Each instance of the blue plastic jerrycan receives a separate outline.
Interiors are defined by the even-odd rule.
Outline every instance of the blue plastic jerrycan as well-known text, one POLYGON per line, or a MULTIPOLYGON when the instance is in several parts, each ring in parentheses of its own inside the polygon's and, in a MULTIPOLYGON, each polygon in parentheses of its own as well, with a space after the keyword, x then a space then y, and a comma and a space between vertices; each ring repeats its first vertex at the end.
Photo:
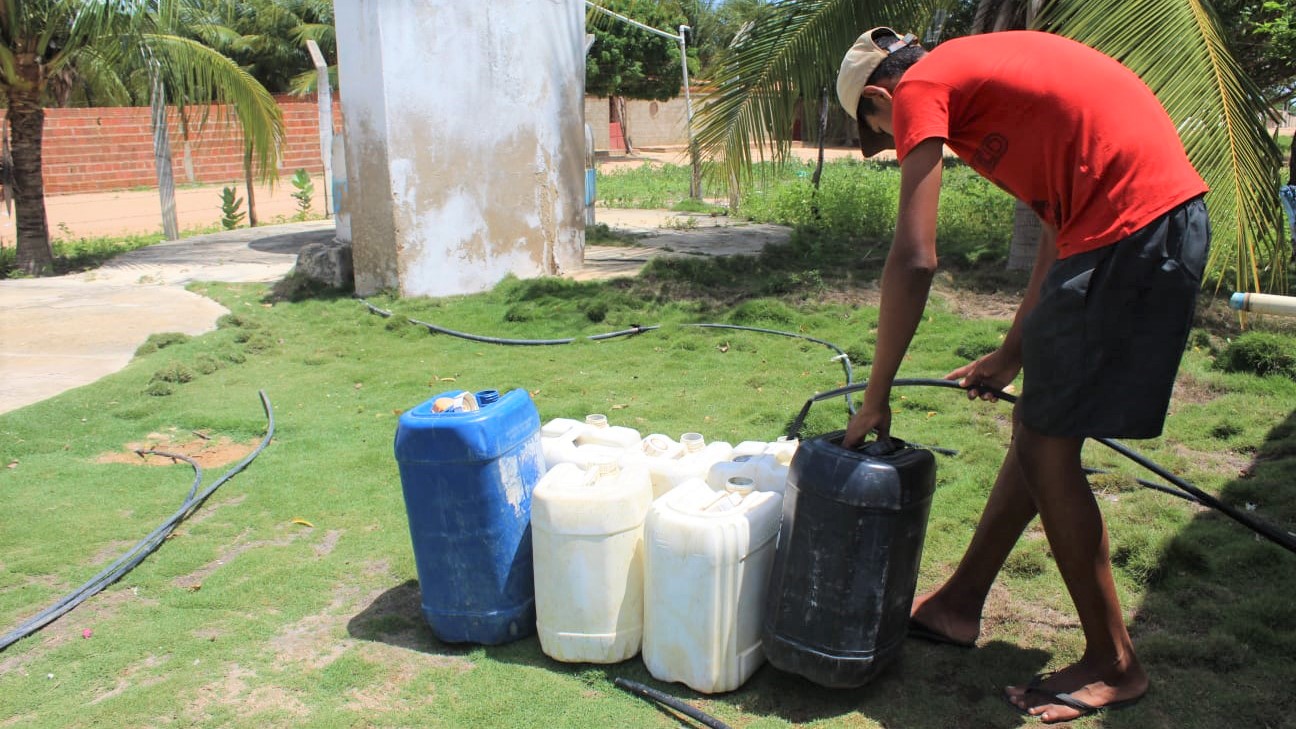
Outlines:
POLYGON ((476 393, 477 410, 434 411, 434 403, 441 398, 458 398, 463 392, 442 393, 401 414, 393 448, 399 468, 421 593, 422 611, 435 636, 443 641, 500 644, 534 634, 535 618, 530 513, 532 491, 544 472, 539 415, 527 391, 519 388, 502 395, 492 389, 476 393))

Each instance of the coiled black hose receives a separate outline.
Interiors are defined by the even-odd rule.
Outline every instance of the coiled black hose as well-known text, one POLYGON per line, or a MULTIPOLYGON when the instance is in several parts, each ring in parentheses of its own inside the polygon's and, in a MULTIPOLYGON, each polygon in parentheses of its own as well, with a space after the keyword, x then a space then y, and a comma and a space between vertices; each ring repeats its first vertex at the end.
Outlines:
POLYGON ((187 497, 178 510, 168 519, 106 568, 79 588, 27 620, 0 638, 0 653, 16 642, 34 633, 73 609, 125 575, 157 549, 184 519, 188 518, 219 487, 242 470, 258 456, 271 441, 275 429, 273 409, 265 391, 258 391, 268 420, 267 431, 257 448, 199 494, 197 490, 202 480, 202 470, 195 460, 183 455, 154 451, 136 451, 141 454, 150 453, 170 457, 190 463, 196 473, 187 497))

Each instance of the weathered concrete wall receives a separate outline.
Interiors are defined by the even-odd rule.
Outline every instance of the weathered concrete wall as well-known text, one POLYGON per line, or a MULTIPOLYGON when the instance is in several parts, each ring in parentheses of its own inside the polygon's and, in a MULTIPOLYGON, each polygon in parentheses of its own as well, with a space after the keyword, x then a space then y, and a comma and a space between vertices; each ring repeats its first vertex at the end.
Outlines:
POLYGON ((584 92, 584 10, 580 0, 494 0, 486 4, 447 0, 335 0, 340 84, 346 91, 346 144, 350 219, 358 293, 395 288, 401 295, 452 295, 486 290, 510 273, 523 277, 558 274, 579 267, 583 256, 584 138, 582 107, 584 92))

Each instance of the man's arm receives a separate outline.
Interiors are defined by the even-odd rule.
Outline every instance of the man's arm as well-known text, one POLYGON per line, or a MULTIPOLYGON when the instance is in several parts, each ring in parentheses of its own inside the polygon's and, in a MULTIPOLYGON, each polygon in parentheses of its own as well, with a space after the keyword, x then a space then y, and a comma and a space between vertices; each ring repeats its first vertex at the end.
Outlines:
POLYGON ((1038 249, 1026 293, 1016 312, 1013 322, 1003 342, 997 350, 946 375, 944 379, 958 379, 960 385, 968 388, 969 400, 979 396, 987 401, 997 399, 994 395, 977 389, 979 385, 990 389, 1001 390, 1014 380, 1020 370, 1022 359, 1022 331, 1025 319, 1035 307, 1038 302, 1043 282, 1056 259, 1056 247, 1057 229, 1046 223, 1042 223, 1043 227, 1038 249))
POLYGON ((880 437, 889 435, 890 417, 889 400, 891 385, 925 308, 931 282, 937 266, 936 243, 937 214, 942 170, 943 139, 931 138, 920 143, 909 152, 902 163, 898 219, 895 235, 884 267, 877 338, 871 372, 862 407, 851 420, 842 445, 851 448, 876 428, 880 437))

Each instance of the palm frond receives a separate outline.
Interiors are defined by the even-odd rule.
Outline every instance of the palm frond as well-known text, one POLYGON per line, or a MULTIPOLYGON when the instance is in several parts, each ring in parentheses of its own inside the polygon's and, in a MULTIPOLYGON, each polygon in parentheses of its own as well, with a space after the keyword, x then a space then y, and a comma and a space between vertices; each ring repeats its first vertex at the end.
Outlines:
POLYGON ((753 147, 762 161, 768 151, 775 160, 786 159, 790 151, 790 133, 799 99, 818 99, 824 89, 833 89, 840 59, 862 31, 877 25, 892 25, 899 29, 925 27, 933 10, 948 3, 927 0, 809 0, 794 2, 784 0, 744 32, 718 60, 715 89, 705 97, 699 113, 697 139, 704 156, 719 163, 724 179, 735 182, 750 178, 753 147))
POLYGON ((307 40, 314 40, 322 46, 335 44, 335 28, 332 24, 310 23, 303 23, 295 28, 292 32, 292 38, 295 43, 304 46, 307 40))
MULTIPOLYGON (((302 72, 294 76, 291 81, 290 93, 301 96, 317 92, 319 76, 316 70, 302 72)), ((332 89, 338 88, 338 77, 337 64, 328 66, 329 82, 332 89)))
POLYGON ((146 34, 143 39, 162 66, 170 92, 179 101, 186 104, 203 103, 210 100, 229 105, 240 122, 245 138, 255 151, 256 165, 264 180, 276 179, 284 133, 282 112, 270 94, 249 74, 228 58, 195 40, 174 35, 146 34))
POLYGON ((1190 158, 1212 190, 1207 199, 1213 223, 1213 245, 1208 268, 1218 288, 1231 275, 1235 291, 1283 290, 1286 281, 1284 220, 1278 195, 1281 154, 1266 128, 1265 119, 1269 111, 1263 95, 1230 53, 1221 22, 1205 0, 1055 0, 1045 5, 1038 20, 1042 27, 1090 45, 1114 57, 1139 74, 1158 96, 1178 127, 1190 158))
POLYGON ((63 57, 57 65, 51 65, 51 73, 66 68, 74 68, 77 82, 83 87, 86 98, 96 105, 107 105, 122 106, 131 105, 136 99, 123 76, 123 71, 129 78, 129 71, 113 60, 102 55, 94 47, 81 47, 73 50, 63 57))

